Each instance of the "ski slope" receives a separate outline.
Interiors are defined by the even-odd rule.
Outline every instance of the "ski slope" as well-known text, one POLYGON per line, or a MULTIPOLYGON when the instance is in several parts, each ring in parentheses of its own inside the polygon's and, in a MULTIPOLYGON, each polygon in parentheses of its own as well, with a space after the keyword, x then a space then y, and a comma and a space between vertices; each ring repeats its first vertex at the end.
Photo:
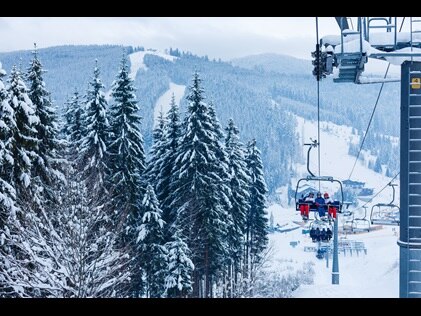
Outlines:
MULTIPOLYGON (((149 50, 145 51, 139 51, 128 55, 130 62, 130 67, 129 78, 135 80, 137 74, 140 69, 147 71, 147 67, 144 62, 145 55, 155 55, 164 59, 168 60, 172 62, 179 57, 172 56, 155 50, 149 50)), ((174 87, 172 88, 170 83, 170 90, 175 91, 176 97, 176 101, 179 94, 180 87, 174 87)), ((112 90, 110 88, 105 94, 105 99, 110 102, 112 90)), ((157 118, 157 115, 153 117, 157 118)), ((184 89, 183 92, 184 95, 184 89)))
POLYGON ((171 61, 173 61, 178 58, 158 51, 146 50, 148 51, 140 51, 130 54, 129 57, 131 65, 130 78, 134 80, 139 69, 147 70, 147 66, 145 65, 144 60, 145 55, 155 55, 162 58, 171 61))
MULTIPOLYGON (((308 235, 303 235, 303 228, 283 233, 271 233, 269 237, 272 254, 268 268, 284 274, 286 264, 293 269, 300 269, 305 262, 314 262, 315 277, 313 285, 302 285, 294 293, 294 297, 330 298, 341 297, 347 298, 352 297, 399 297, 399 249, 397 242, 400 227, 394 226, 383 226, 378 230, 356 234, 340 234, 339 238, 364 242, 367 249, 367 254, 339 255, 340 285, 331 285, 332 262, 330 258, 328 269, 325 259, 317 259, 314 252, 304 252, 304 246, 317 246, 317 243, 313 243, 308 235), (289 242, 297 242, 296 246, 292 247, 289 242)), ((349 142, 358 142, 357 136, 352 134, 352 128, 325 122, 321 122, 321 154, 321 175, 329 175, 341 180, 347 179, 356 158, 347 154, 349 142)), ((294 201, 289 207, 285 188, 279 188, 279 204, 273 204, 268 207, 268 216, 273 215, 275 225, 297 225, 293 222, 301 223, 301 216, 295 210, 294 201)), ((381 174, 376 173, 358 161, 351 179, 365 182, 367 187, 374 187, 374 195, 392 179, 381 174)), ((309 142, 309 138, 317 139, 317 122, 307 121, 297 116, 297 131, 302 143, 309 142)), ((373 204, 391 202, 392 191, 387 188, 367 205, 368 214, 373 204)), ((310 169, 317 175, 317 149, 312 149, 310 169)), ((308 175, 305 163, 296 165, 296 171, 303 177, 308 175)), ((334 188, 322 185, 322 191, 333 192, 334 188)), ((303 157, 305 162, 308 147, 303 146, 303 157)), ((399 186, 397 192, 395 202, 399 203, 399 186)), ((298 178, 291 181, 294 187, 297 182, 298 178)), ((339 228, 343 224, 340 216, 339 228)), ((362 215, 362 209, 355 214, 362 215)))
POLYGON ((174 95, 176 104, 180 104, 181 99, 184 95, 186 86, 184 85, 178 85, 172 82, 170 82, 168 90, 158 98, 154 108, 154 128, 156 123, 160 112, 162 111, 164 115, 164 117, 170 108, 170 104, 173 93, 174 95))

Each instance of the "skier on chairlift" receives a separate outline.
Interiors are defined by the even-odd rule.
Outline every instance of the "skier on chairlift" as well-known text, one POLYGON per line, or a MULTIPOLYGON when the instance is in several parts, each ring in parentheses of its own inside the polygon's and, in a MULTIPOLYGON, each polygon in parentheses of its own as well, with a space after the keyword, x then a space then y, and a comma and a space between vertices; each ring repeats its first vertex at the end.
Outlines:
POLYGON ((332 218, 336 219, 337 215, 337 210, 335 206, 333 206, 333 200, 330 198, 328 193, 326 192, 325 191, 324 196, 325 204, 328 205, 328 215, 331 219, 332 218))
POLYGON ((309 219, 309 217, 310 203, 314 203, 314 193, 312 192, 310 192, 308 196, 303 201, 308 203, 301 204, 300 207, 300 212, 303 219, 305 220, 309 219))

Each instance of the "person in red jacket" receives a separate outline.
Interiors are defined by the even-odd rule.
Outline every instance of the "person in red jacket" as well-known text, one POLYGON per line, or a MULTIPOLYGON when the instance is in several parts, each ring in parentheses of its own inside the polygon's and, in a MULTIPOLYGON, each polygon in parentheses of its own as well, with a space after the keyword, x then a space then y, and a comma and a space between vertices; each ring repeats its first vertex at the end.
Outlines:
POLYGON ((333 204, 333 200, 330 198, 328 193, 326 191, 324 194, 325 204, 328 205, 328 216, 329 216, 336 219, 337 215, 337 211, 335 206, 331 205, 333 204))
POLYGON ((300 205, 300 212, 303 219, 306 220, 309 218, 309 214, 310 206, 311 203, 314 203, 314 193, 310 192, 308 196, 304 199, 304 203, 300 205))

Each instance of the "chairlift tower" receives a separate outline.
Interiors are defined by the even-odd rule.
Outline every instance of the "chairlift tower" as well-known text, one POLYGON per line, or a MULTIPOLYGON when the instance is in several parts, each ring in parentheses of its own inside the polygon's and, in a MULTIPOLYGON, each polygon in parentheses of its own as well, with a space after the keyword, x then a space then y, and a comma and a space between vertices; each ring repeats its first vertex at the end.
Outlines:
POLYGON ((400 177, 400 235, 397 243, 400 248, 400 286, 399 297, 404 298, 421 298, 421 18, 409 18, 410 32, 399 32, 397 17, 357 17, 357 30, 350 29, 347 17, 335 17, 340 29, 340 36, 331 35, 322 37, 316 47, 319 51, 311 54, 317 59, 313 62, 315 66, 316 77, 320 79, 332 74, 334 67, 338 68, 338 76, 332 80, 336 82, 352 82, 358 84, 394 82, 401 81, 400 177), (375 80, 363 76, 364 66, 369 57, 389 61, 393 58, 402 58, 400 79, 393 79, 387 78, 375 80), (376 28, 379 32, 373 32, 376 28))

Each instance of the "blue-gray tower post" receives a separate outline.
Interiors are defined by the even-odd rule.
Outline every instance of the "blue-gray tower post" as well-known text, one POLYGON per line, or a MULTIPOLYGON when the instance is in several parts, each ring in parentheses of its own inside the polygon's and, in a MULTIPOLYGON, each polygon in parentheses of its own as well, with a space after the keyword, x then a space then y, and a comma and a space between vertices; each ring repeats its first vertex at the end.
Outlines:
POLYGON ((399 296, 402 298, 421 298, 421 62, 404 61, 401 67, 401 105, 400 166, 400 236, 398 242, 400 249, 400 291, 399 296))
POLYGON ((337 218, 335 219, 334 220, 334 232, 333 249, 333 253, 332 272, 332 284, 339 284, 339 269, 338 250, 338 218, 337 218))

